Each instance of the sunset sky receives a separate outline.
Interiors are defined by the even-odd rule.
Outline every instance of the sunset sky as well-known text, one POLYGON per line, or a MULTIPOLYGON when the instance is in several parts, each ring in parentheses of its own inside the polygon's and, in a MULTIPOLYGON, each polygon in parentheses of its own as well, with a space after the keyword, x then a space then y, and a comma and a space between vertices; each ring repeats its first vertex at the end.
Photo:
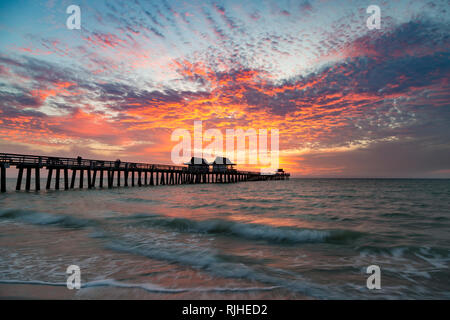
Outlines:
POLYGON ((140 0, 118 1, 40 1, 0 0, 0 152, 67 156, 169 164, 171 151, 176 142, 170 141, 171 133, 178 128, 193 130, 194 120, 202 120, 204 129, 278 129, 280 134, 280 166, 300 177, 450 177, 450 6, 448 1, 288 1, 148 1, 140 0), (68 30, 66 9, 71 3, 81 7, 81 30, 68 30), (371 3, 381 7, 381 30, 368 30, 366 9, 371 3))

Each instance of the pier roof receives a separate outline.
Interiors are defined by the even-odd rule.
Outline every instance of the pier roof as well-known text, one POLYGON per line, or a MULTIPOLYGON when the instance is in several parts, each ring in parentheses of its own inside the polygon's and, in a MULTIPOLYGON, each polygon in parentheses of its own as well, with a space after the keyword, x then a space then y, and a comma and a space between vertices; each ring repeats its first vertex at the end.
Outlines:
POLYGON ((236 165, 236 164, 231 162, 228 158, 224 157, 216 157, 216 158, 212 164, 215 165, 236 165))
POLYGON ((207 160, 203 158, 196 157, 192 157, 190 161, 186 163, 183 164, 188 165, 204 165, 209 166, 209 164, 207 160))

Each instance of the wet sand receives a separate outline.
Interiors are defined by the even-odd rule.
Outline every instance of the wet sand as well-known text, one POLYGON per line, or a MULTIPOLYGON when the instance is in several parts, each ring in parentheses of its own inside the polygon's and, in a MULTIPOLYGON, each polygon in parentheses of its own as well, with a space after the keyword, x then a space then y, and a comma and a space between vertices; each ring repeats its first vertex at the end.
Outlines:
POLYGON ((36 299, 47 300, 74 299, 76 296, 76 292, 63 287, 53 287, 49 288, 48 286, 40 285, 14 284, 0 284, 0 299, 5 300, 23 300, 36 299))

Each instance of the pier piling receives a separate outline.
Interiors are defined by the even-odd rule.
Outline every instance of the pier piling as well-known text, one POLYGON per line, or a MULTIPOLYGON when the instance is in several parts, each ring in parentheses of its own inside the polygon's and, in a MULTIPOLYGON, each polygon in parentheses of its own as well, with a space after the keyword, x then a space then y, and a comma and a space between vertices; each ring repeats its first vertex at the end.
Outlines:
POLYGON ((100 182, 99 184, 100 188, 103 188, 103 183, 104 171, 102 168, 100 171, 100 182))
POLYGON ((59 190, 60 182, 60 169, 58 168, 54 169, 56 170, 55 185, 55 190, 59 190))
POLYGON ((21 166, 17 168, 19 169, 17 180, 16 187, 17 192, 18 191, 20 191, 21 187, 22 178, 23 176, 23 172, 24 168, 21 166))
POLYGON ((92 187, 91 171, 90 169, 87 169, 87 175, 88 185, 88 189, 91 189, 92 187))
POLYGON ((32 167, 27 167, 26 184, 26 191, 30 191, 31 189, 31 181, 32 167))
POLYGON ((72 169, 72 176, 71 180, 70 189, 73 189, 75 184, 76 176, 76 171, 77 171, 76 169, 72 169))
POLYGON ((0 192, 4 193, 5 191, 6 193, 6 164, 2 163, 0 163, 0 192))
POLYGON ((69 189, 69 183, 68 172, 68 168, 64 168, 64 189, 67 190, 69 189))
MULTIPOLYGON (((52 177, 53 170, 54 169, 50 167, 49 169, 48 167, 48 174, 47 178, 46 187, 47 191, 49 188, 50 190, 52 177)), ((20 175, 20 172, 19 173, 20 175)))
POLYGON ((97 173, 97 169, 95 169, 93 170, 92 183, 92 187, 95 188, 96 182, 97 173))
POLYGON ((79 186, 79 188, 82 189, 84 184, 84 171, 82 168, 80 171, 79 186))
POLYGON ((36 191, 40 191, 40 166, 36 166, 35 169, 35 189, 36 191))

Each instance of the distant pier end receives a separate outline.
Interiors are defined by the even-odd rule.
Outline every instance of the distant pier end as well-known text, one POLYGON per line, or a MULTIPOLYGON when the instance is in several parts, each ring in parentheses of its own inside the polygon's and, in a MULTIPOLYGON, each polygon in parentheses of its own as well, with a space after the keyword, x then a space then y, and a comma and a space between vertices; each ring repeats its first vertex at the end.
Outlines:
POLYGON ((234 164, 225 158, 216 158, 215 162, 209 164, 205 159, 201 159, 198 166, 196 159, 192 157, 191 162, 185 163, 189 166, 177 166, 154 164, 123 162, 119 160, 113 161, 86 159, 80 157, 71 158, 1 153, 0 154, 0 192, 6 192, 6 169, 15 166, 18 170, 16 185, 17 192, 22 189, 24 174, 25 172, 25 191, 32 191, 31 178, 34 173, 34 190, 41 191, 40 178, 41 169, 47 169, 47 179, 45 188, 58 190, 63 188, 66 190, 75 188, 78 175, 78 188, 107 188, 126 186, 196 184, 203 183, 234 183, 248 181, 287 180, 291 176, 280 168, 275 174, 263 174, 259 172, 239 171, 233 168, 234 164), (69 178, 69 169, 71 174, 69 178), (63 185, 60 185, 62 179, 63 185))

